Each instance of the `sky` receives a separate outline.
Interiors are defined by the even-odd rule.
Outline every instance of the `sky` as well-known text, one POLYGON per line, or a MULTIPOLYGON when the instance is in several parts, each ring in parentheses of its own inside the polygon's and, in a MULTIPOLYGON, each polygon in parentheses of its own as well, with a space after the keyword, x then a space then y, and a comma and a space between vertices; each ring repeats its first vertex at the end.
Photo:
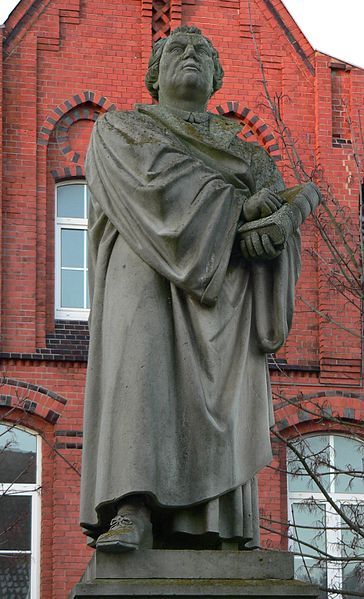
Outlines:
MULTIPOLYGON (((364 68, 364 37, 363 33, 364 15, 364 0, 282 0, 293 17, 314 48, 334 57, 364 68)), ((19 0, 0 0, 0 23, 4 22, 11 11, 17 4, 19 0)))
POLYGON ((364 69, 364 37, 363 33, 364 17, 364 0, 282 0, 284 4, 311 44, 315 49, 358 66, 364 69))

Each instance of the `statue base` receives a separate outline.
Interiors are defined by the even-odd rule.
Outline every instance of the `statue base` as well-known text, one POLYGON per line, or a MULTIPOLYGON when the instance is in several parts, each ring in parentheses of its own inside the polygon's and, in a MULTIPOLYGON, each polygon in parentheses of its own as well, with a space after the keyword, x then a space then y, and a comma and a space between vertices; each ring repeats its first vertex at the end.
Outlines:
POLYGON ((243 597, 247 599, 266 599, 270 598, 301 599, 307 598, 316 599, 318 595, 318 588, 309 584, 293 579, 293 555, 287 552, 257 550, 253 551, 233 551, 147 550, 141 550, 123 554, 109 554, 96 551, 88 566, 80 583, 76 584, 68 599, 146 597, 155 599, 176 597, 187 599, 206 597, 218 599, 243 597))

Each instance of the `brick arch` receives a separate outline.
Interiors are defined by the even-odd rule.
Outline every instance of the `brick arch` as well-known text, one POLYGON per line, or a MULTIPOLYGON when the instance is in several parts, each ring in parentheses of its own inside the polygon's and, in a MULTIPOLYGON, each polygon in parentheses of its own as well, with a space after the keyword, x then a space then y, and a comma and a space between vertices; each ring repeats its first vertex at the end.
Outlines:
POLYGON ((37 416, 49 423, 54 425, 58 422, 62 415, 64 409, 67 404, 67 400, 60 395, 44 387, 20 380, 3 377, 1 380, 0 406, 8 409, 19 409, 26 413, 37 416))
MULTIPOLYGON (((40 129, 37 143, 44 146, 48 145, 50 137, 54 130, 61 120, 67 118, 68 113, 78 108, 80 111, 79 118, 90 118, 95 121, 98 115, 99 114, 89 115, 86 117, 82 112, 82 105, 89 103, 100 109, 103 113, 114 109, 117 107, 108 98, 93 91, 87 90, 74 95, 64 101, 53 109, 47 116, 40 129)), ((69 124, 71 124, 76 121, 72 119, 69 124)))
POLYGON ((330 428, 340 428, 340 423, 335 424, 335 422, 322 420, 326 410, 328 416, 336 416, 352 424, 354 428, 356 423, 362 420, 362 416, 364 395, 359 393, 337 390, 327 390, 314 393, 306 394, 299 394, 289 398, 289 403, 283 400, 274 406, 276 426, 279 430, 289 432, 290 428, 302 428, 321 421, 321 426, 327 428, 329 423, 330 428), (304 410, 300 409, 301 406, 314 413, 311 414, 304 410), (320 413, 315 404, 321 406, 322 412, 320 413), (317 415, 313 414, 317 411, 317 415))
POLYGON ((83 163, 85 158, 86 150, 89 142, 92 126, 99 116, 106 112, 103 108, 98 106, 92 102, 87 102, 68 111, 58 122, 55 127, 55 139, 57 143, 60 154, 69 160, 72 164, 83 163), (74 126, 78 127, 76 135, 72 135, 72 131, 74 126), (91 126, 89 130, 84 127, 86 123, 91 126), (77 142, 81 142, 81 146, 77 142))
POLYGON ((69 166, 51 170, 51 174, 55 182, 75 178, 81 178, 81 179, 85 177, 85 170, 83 165, 78 165, 72 164, 69 166))
POLYGON ((265 123, 262 118, 253 112, 250 108, 246 107, 241 108, 238 101, 228 101, 220 105, 216 106, 216 112, 222 116, 233 118, 239 121, 243 126, 241 137, 246 141, 252 142, 257 141, 268 153, 274 161, 278 161, 282 159, 280 152, 279 146, 273 131, 270 126, 265 123))

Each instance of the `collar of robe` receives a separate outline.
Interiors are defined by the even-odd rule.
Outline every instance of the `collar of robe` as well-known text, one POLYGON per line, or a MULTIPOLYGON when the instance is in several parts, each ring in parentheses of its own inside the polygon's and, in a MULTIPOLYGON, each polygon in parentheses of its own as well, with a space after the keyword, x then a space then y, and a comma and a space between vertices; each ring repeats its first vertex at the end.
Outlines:
MULTIPOLYGON (((207 141, 206 135, 213 140, 214 146, 224 148, 228 147, 233 139, 242 130, 242 124, 233 119, 209 112, 190 112, 177 109, 169 110, 159 104, 136 104, 135 108, 140 111, 146 113, 159 119, 164 123, 168 122, 170 127, 174 121, 175 128, 179 128, 179 124, 182 120, 186 123, 192 124, 191 118, 193 118, 193 124, 197 125, 194 129, 198 135, 202 136, 201 140, 207 141)), ((187 133, 180 129, 179 134, 187 133)))
MULTIPOLYGON (((216 115, 210 112, 190 112, 175 108, 172 110, 166 110, 174 116, 180 118, 186 122, 199 125, 207 125, 211 122, 213 128, 217 128, 219 131, 224 130, 229 135, 236 135, 236 133, 240 132, 242 128, 242 124, 230 118, 217 114, 216 115)), ((159 109, 163 109, 162 105, 157 105, 159 109)))
POLYGON ((210 120, 211 114, 207 112, 191 112, 178 109, 174 109, 172 113, 181 118, 185 121, 194 124, 207 124, 210 120))

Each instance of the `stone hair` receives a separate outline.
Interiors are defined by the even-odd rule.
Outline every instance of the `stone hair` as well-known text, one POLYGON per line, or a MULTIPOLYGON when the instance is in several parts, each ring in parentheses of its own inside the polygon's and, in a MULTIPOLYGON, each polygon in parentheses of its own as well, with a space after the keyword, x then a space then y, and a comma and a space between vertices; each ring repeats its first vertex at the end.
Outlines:
MULTIPOLYGON (((159 66, 164 47, 168 39, 169 38, 164 38, 157 41, 153 46, 145 79, 146 86, 149 92, 154 99, 158 100, 159 92, 155 87, 155 83, 157 82, 159 75, 159 66)), ((213 88, 211 96, 222 87, 224 72, 220 62, 218 53, 209 39, 205 36, 204 36, 199 28, 195 26, 188 26, 184 25, 177 28, 171 32, 170 37, 178 33, 197 34, 201 35, 208 43, 212 50, 212 56, 214 65, 213 88)))

